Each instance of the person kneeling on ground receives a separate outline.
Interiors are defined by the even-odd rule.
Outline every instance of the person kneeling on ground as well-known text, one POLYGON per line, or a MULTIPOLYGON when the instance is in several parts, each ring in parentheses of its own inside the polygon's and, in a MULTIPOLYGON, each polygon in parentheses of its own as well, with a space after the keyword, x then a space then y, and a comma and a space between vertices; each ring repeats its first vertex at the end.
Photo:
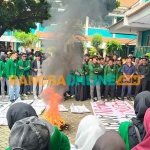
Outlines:
POLYGON ((8 150, 70 150, 70 144, 68 138, 64 134, 59 131, 57 127, 53 127, 50 123, 43 119, 38 119, 40 118, 36 117, 32 116, 34 117, 29 117, 16 122, 12 128, 9 138, 9 148, 5 149, 8 150))
POLYGON ((33 116, 37 116, 37 115, 34 109, 31 105, 23 103, 24 102, 20 102, 16 103, 13 103, 15 104, 11 105, 7 112, 7 115, 6 115, 9 128, 11 131, 11 129, 13 126, 15 122, 25 118, 33 116))
POLYGON ((139 93, 135 98, 134 104, 134 108, 136 116, 136 118, 132 118, 132 122, 122 122, 120 125, 119 130, 118 130, 126 145, 126 149, 129 150, 130 150, 138 144, 143 140, 146 134, 145 129, 143 122, 144 116, 146 111, 150 106, 150 93, 149 91, 146 91, 139 93))

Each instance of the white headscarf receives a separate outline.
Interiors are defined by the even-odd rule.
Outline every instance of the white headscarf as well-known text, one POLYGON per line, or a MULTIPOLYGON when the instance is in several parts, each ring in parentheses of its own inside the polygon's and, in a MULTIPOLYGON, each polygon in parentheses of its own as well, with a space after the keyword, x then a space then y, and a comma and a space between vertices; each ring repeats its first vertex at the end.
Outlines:
POLYGON ((94 146, 98 138, 103 135, 106 131, 106 130, 103 124, 100 120, 100 119, 95 116, 89 115, 82 119, 78 127, 78 130, 76 136, 75 144, 76 150, 92 150, 92 149, 94 146))

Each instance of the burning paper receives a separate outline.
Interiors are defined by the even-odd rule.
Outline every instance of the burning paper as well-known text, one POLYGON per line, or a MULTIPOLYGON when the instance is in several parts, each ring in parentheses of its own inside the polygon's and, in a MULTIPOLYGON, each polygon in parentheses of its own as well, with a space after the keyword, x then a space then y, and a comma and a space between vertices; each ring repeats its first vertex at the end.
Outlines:
POLYGON ((47 107, 47 108, 44 113, 43 115, 43 119, 44 118, 50 122, 51 124, 57 126, 61 131, 62 129, 66 124, 65 122, 60 115, 59 111, 59 107, 58 107, 61 102, 63 99, 63 97, 54 91, 54 89, 50 87, 49 87, 47 88, 42 92, 41 97, 43 98, 44 102, 47 106, 49 106, 51 107, 47 107))

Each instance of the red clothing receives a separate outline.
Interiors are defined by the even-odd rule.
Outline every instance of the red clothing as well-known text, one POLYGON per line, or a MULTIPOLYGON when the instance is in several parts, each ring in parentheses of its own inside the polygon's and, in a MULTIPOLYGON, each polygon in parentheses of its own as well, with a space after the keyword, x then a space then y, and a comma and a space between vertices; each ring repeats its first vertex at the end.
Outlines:
POLYGON ((148 109, 147 110, 144 117, 144 126, 146 131, 146 135, 142 142, 140 143, 131 150, 150 150, 150 108, 148 109))

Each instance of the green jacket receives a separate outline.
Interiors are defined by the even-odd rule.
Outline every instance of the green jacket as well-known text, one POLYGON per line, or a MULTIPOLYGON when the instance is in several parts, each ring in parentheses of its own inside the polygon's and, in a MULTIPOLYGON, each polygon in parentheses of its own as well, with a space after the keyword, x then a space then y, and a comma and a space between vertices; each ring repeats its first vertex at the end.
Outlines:
POLYGON ((89 63, 88 68, 89 66, 89 78, 90 80, 94 80, 95 76, 96 76, 103 70, 101 69, 99 64, 89 63), (96 72, 97 72, 97 73, 96 74, 96 72))
POLYGON ((79 68, 76 72, 76 81, 79 82, 84 82, 85 74, 83 73, 85 73, 83 68, 79 68))
POLYGON ((25 72, 28 77, 30 74, 30 67, 31 69, 30 61, 28 60, 26 60, 26 67, 24 67, 24 65, 23 60, 19 60, 18 62, 18 70, 19 69, 18 74, 19 78, 24 75, 25 72), (20 69, 19 67, 22 67, 24 69, 20 69))
POLYGON ((118 71, 117 75, 117 79, 119 79, 119 77, 123 75, 122 68, 123 68, 122 64, 121 66, 117 65, 117 69, 118 71))
POLYGON ((130 145, 128 135, 128 128, 131 123, 132 125, 132 122, 122 122, 119 127, 119 130, 118 131, 124 142, 126 146, 126 150, 130 150, 130 145))
POLYGON ((4 77, 4 73, 5 63, 2 61, 0 61, 0 77, 4 77))
POLYGON ((101 67, 100 63, 99 66, 101 70, 99 73, 99 76, 100 74, 103 78, 104 74, 104 70, 106 66, 107 65, 103 65, 103 67, 101 67))
POLYGON ((88 62, 85 62, 83 66, 83 68, 85 72, 86 75, 90 74, 89 73, 89 66, 88 62))
MULTIPOLYGON (((50 139, 50 144, 51 150, 70 150, 70 143, 67 136, 61 132, 60 132, 56 126, 54 126, 54 132, 50 139)), ((10 148, 5 149, 8 150, 10 150, 10 148)))
POLYGON ((104 69, 104 78, 106 83, 111 81, 113 78, 113 81, 115 77, 115 82, 116 82, 118 74, 118 71, 116 65, 115 66, 114 64, 112 69, 108 64, 104 69))
POLYGON ((8 59, 5 65, 5 69, 6 77, 8 80, 10 76, 11 79, 15 79, 16 76, 18 76, 18 67, 17 60, 12 60, 10 57, 9 61, 8 59))

